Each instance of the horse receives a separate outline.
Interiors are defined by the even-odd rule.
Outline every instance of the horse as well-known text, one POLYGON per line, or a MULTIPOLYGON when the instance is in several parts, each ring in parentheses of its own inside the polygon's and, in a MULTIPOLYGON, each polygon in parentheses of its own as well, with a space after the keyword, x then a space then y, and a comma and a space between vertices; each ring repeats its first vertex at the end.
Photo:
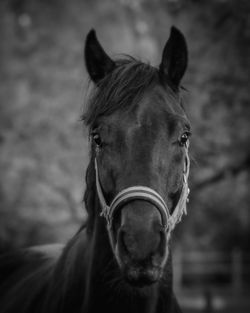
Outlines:
POLYGON ((86 67, 93 85, 82 119, 89 130, 90 152, 90 160, 86 173, 86 190, 84 196, 84 201, 88 216, 87 220, 66 245, 53 245, 29 248, 2 255, 0 259, 0 313, 8 313, 53 313, 94 313, 98 312, 121 313, 129 312, 152 313, 176 313, 181 311, 173 290, 171 243, 171 236, 176 225, 185 213, 188 196, 189 155, 188 151, 191 126, 184 110, 181 81, 187 67, 188 52, 185 36, 172 25, 169 37, 164 47, 159 67, 155 67, 127 55, 113 59, 106 53, 98 40, 94 29, 90 30, 86 38, 84 54, 86 67))

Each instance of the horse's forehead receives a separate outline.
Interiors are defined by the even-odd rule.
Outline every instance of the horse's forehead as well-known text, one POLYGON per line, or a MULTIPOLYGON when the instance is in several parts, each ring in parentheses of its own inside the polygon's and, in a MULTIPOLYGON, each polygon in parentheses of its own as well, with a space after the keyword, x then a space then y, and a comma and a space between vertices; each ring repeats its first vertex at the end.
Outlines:
POLYGON ((137 125, 144 128, 153 128, 155 131, 163 129, 165 130, 170 129, 174 130, 178 125, 181 121, 185 119, 184 113, 179 104, 178 99, 171 95, 166 94, 165 92, 160 89, 153 90, 154 91, 144 95, 144 96, 134 109, 129 116, 131 118, 127 120, 128 126, 133 127, 137 125))
POLYGON ((144 128, 142 129, 150 128, 155 131, 162 129, 169 130, 174 130, 178 125, 182 119, 185 120, 185 114, 181 107, 179 103, 178 98, 171 94, 167 94, 162 88, 155 88, 149 92, 145 93, 138 103, 135 104, 126 110, 122 111, 117 111, 106 119, 106 126, 108 129, 127 133, 137 129, 144 128))

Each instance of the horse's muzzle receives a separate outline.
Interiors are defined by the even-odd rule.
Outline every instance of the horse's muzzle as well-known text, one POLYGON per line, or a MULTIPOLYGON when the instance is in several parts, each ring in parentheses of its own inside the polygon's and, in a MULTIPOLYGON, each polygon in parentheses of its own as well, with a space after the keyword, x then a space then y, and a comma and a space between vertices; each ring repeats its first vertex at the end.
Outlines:
POLYGON ((124 268, 124 276, 126 281, 130 284, 136 287, 142 287, 153 284, 154 283, 158 281, 161 278, 163 270, 159 267, 147 266, 149 267, 133 266, 133 265, 124 268))
POLYGON ((162 275, 162 270, 164 267, 168 256, 167 235, 161 224, 161 217, 157 209, 152 205, 143 201, 135 201, 127 205, 121 210, 121 219, 115 235, 116 239, 116 244, 115 254, 122 272, 126 281, 135 286, 143 286, 152 284, 159 280, 162 275))

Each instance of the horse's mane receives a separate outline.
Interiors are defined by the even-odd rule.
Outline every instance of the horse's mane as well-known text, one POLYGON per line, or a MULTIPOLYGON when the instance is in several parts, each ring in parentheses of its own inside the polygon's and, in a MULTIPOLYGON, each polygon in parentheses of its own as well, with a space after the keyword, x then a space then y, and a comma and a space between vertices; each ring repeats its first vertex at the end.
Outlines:
POLYGON ((99 116, 108 115, 117 110, 125 110, 128 106, 132 106, 137 103, 138 103, 145 92, 152 84, 158 80, 158 70, 150 65, 137 60, 130 56, 124 56, 124 58, 116 61, 116 68, 104 78, 97 83, 97 88, 93 88, 90 94, 85 111, 82 116, 82 119, 91 130, 93 128, 96 120, 99 116))

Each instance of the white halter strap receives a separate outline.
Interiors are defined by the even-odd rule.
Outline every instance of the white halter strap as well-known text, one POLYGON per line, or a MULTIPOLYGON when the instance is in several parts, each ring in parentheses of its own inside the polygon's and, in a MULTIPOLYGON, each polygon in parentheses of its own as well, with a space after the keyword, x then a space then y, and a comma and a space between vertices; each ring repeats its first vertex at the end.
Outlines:
POLYGON ((162 225, 166 231, 171 232, 175 227, 177 223, 181 221, 183 214, 187 214, 186 205, 188 201, 189 188, 188 187, 188 181, 190 162, 188 154, 188 146, 186 146, 185 151, 185 164, 183 174, 183 184, 181 194, 178 202, 171 216, 167 205, 163 198, 156 191, 151 188, 144 186, 134 186, 124 189, 117 194, 109 206, 107 204, 100 184, 98 167, 96 157, 95 160, 96 186, 99 199, 102 209, 101 216, 105 216, 109 228, 113 227, 112 226, 112 221, 115 211, 123 206, 127 203, 134 200, 143 200, 152 203, 157 208, 160 213, 162 221, 162 225))

